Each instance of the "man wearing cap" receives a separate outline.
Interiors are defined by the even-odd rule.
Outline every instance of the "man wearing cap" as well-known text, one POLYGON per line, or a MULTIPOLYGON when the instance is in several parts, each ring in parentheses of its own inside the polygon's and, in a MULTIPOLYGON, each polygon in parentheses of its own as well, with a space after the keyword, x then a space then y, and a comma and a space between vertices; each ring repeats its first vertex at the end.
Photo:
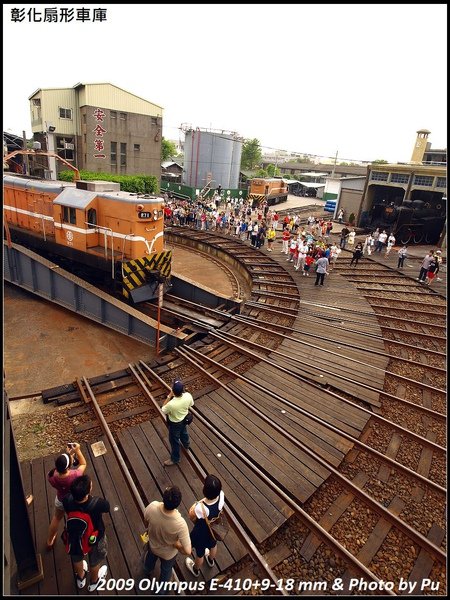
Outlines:
POLYGON ((180 461, 180 443, 182 443, 184 448, 187 450, 190 444, 187 426, 185 419, 188 413, 190 407, 194 405, 193 397, 190 393, 184 391, 184 385, 181 380, 176 380, 173 385, 172 390, 162 405, 162 412, 167 415, 167 420, 169 431, 169 440, 171 447, 171 458, 163 462, 165 466, 177 465, 180 461))

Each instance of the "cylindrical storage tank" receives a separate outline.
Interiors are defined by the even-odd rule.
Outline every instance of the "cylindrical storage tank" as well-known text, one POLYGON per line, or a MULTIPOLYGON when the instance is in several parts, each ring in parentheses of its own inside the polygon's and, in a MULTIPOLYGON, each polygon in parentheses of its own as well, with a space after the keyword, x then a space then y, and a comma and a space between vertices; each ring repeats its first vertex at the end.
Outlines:
POLYGON ((242 142, 238 142, 240 149, 234 149, 237 141, 235 137, 227 134, 204 131, 197 128, 185 131, 183 184, 200 190, 205 187, 208 181, 212 180, 212 187, 216 189, 219 185, 224 189, 230 188, 234 189, 238 188, 242 142))
POLYGON ((234 139, 233 148, 232 159, 232 163, 230 173, 230 183, 230 188, 237 189, 239 185, 239 178, 241 162, 242 148, 243 142, 238 139, 234 139))

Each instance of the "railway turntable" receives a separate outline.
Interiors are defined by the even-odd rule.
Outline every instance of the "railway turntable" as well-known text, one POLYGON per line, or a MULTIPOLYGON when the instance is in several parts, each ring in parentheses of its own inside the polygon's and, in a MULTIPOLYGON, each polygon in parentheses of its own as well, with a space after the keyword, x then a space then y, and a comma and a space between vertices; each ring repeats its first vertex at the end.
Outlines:
MULTIPOLYGON (((182 516, 200 495, 204 474, 215 473, 222 481, 232 531, 220 547, 214 569, 203 564, 200 577, 194 580, 179 555, 175 573, 188 594, 209 589, 194 586, 225 578, 252 582, 255 577, 271 583, 277 563, 278 582, 288 575, 295 586, 322 576, 329 591, 334 577, 350 583, 357 574, 376 586, 385 572, 393 591, 405 577, 411 587, 416 581, 442 579, 445 531, 442 507, 445 502, 445 434, 445 371, 441 316, 444 300, 437 304, 431 333, 421 332, 427 343, 426 348, 403 336, 425 326, 420 320, 399 326, 398 315, 380 314, 379 300, 373 307, 357 281, 340 272, 344 257, 322 290, 314 289, 313 282, 286 268, 286 259, 276 259, 228 237, 192 232, 192 236, 228 254, 229 262, 238 261, 250 290, 240 313, 231 315, 221 327, 199 326, 200 334, 188 343, 147 362, 139 361, 120 372, 84 380, 70 396, 82 404, 67 411, 67 418, 75 418, 74 435, 81 435, 94 472, 94 485, 112 504, 106 532, 112 529, 110 579, 133 582, 129 594, 152 593, 139 588, 142 520, 142 506, 160 498, 167 484, 179 485, 183 495, 182 516), (169 455, 168 435, 160 408, 174 378, 180 378, 194 397, 194 420, 190 428, 191 445, 178 466, 163 467, 169 455), (392 563, 378 558, 389 556, 394 540, 403 551, 402 578, 398 579, 392 563), (97 404, 116 437, 101 433, 92 410, 97 404), (106 453, 96 456, 91 441, 105 443, 106 453), (266 574, 261 577, 266 554, 271 556, 266 574), (282 541, 288 549, 274 546, 274 540, 282 541)), ((54 495, 44 479, 51 456, 23 464, 25 487, 37 501, 30 505, 37 551, 47 529, 37 515, 50 516, 54 495)), ((36 583, 35 594, 43 594, 39 586, 58 586, 58 573, 64 570, 54 550, 55 557, 44 556, 51 582, 36 583)), ((426 293, 416 284, 417 290, 406 289, 405 310, 416 315, 426 293)), ((379 293, 393 294, 389 280, 379 293)), ((294 591, 281 585, 277 592, 294 591)), ((297 592, 319 589, 296 587, 297 592)), ((109 593, 123 592, 111 586, 109 593)))

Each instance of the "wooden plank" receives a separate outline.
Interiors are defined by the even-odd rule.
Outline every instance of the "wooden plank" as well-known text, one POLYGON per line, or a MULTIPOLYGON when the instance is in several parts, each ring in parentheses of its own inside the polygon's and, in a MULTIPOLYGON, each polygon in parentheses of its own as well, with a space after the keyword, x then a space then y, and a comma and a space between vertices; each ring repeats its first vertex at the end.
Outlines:
MULTIPOLYGON (((229 394, 225 390, 219 389, 212 396, 219 396, 221 399, 222 410, 227 412, 227 414, 246 425, 249 423, 252 437, 257 434, 258 440, 263 442, 267 446, 274 457, 279 456, 282 462, 276 461, 283 470, 288 464, 298 472, 300 476, 306 476, 313 484, 321 482, 329 476, 329 470, 318 464, 314 457, 310 456, 294 443, 286 439, 285 435, 260 418, 258 414, 259 410, 253 412, 241 402, 229 394)), ((249 435, 247 432, 244 439, 249 440, 249 435)))
MULTIPOLYGON (((358 553, 356 557, 363 565, 368 566, 371 562, 382 545, 386 537, 389 533, 393 526, 389 521, 381 517, 368 537, 365 544, 358 553)), ((405 504, 401 498, 397 496, 390 502, 388 509, 391 513, 397 516, 401 513, 405 506, 405 504)), ((348 568, 342 576, 342 590, 338 592, 340 596, 349 592, 349 584, 353 574, 348 568)))
POLYGON ((200 431, 192 434, 193 451, 200 457, 200 461, 206 472, 215 473, 224 482, 233 481, 233 486, 227 489, 226 498, 227 502, 239 516, 240 521, 250 530, 253 538, 260 542, 266 539, 281 525, 292 512, 271 490, 240 461, 236 460, 233 454, 228 455, 228 449, 223 446, 214 444, 214 435, 201 426, 200 431), (274 503, 281 504, 278 508, 274 503), (282 513, 279 508, 284 509, 282 513))
POLYGON ((300 382, 293 376, 279 373, 276 368, 269 365, 255 365, 251 370, 247 372, 246 376, 256 381, 268 389, 313 414, 324 421, 353 436, 357 436, 368 420, 367 413, 363 412, 359 406, 349 404, 323 391, 319 390, 306 382, 300 382), (301 384, 301 395, 296 391, 301 384))
POLYGON ((148 504, 154 499, 160 496, 160 491, 153 478, 150 460, 150 453, 148 450, 148 443, 139 425, 134 427, 123 429, 118 432, 118 443, 126 463, 132 466, 133 477, 139 482, 139 487, 144 495, 143 502, 148 504))
MULTIPOLYGON (((286 545, 282 544, 263 554, 263 557, 271 569, 283 562, 283 561, 288 559, 292 554, 291 550, 286 545)), ((232 577, 235 582, 238 578, 242 581, 249 579, 255 581, 261 579, 255 573, 255 569, 256 565, 253 563, 234 573, 232 577)), ((209 591, 207 596, 241 595, 239 590, 229 590, 221 588, 214 591, 209 591)), ((217 578, 218 585, 222 585, 229 579, 229 575, 222 575, 217 578)))
MULTIPOLYGON (((47 486, 44 462, 44 458, 36 458, 31 463, 31 471, 33 490, 33 505, 36 552, 41 554, 43 568, 45 576, 43 580, 39 583, 39 595, 51 595, 60 593, 57 580, 55 574, 55 568, 53 552, 46 552, 48 528, 53 511, 51 510, 47 496, 47 486)), ((50 488, 52 491, 49 496, 54 507, 56 493, 54 489, 50 488)), ((73 590, 72 586, 68 587, 66 583, 65 591, 73 590)))
POLYGON ((299 455, 306 459, 303 453, 286 441, 289 451, 279 444, 280 435, 254 415, 249 415, 245 418, 229 405, 218 407, 216 399, 210 397, 208 403, 204 401, 202 405, 202 413, 230 439, 239 447, 244 439, 246 440, 245 453, 267 473, 274 474, 279 483, 295 494, 299 493, 299 500, 303 502, 312 494, 321 482, 310 470, 306 470, 299 461, 299 455), (315 483, 310 482, 311 477, 315 483))
MULTIPOLYGON (((341 494, 319 520, 319 524, 327 531, 329 531, 347 509, 353 501, 355 496, 352 492, 348 491, 341 494)), ((311 531, 300 549, 301 556, 308 562, 322 543, 322 540, 314 533, 311 531)), ((362 489, 367 481, 369 476, 366 473, 359 471, 352 482, 358 487, 362 489)))
MULTIPOLYGON (((103 439, 107 450, 106 454, 95 457, 89 448, 90 459, 98 478, 102 496, 110 502, 110 516, 112 526, 106 530, 108 541, 108 562, 114 560, 114 566, 111 564, 111 577, 118 578, 138 578, 139 572, 135 569, 140 562, 142 551, 142 543, 138 535, 145 529, 142 517, 120 467, 117 459, 107 439, 103 439), (117 540, 113 549, 109 539, 112 535, 112 530, 117 540)), ((130 589, 127 594, 133 593, 130 589)))
MULTIPOLYGON (((423 445, 421 452, 417 472, 421 475, 428 478, 430 471, 432 462, 433 454, 433 450, 423 445)), ((411 493, 411 497, 417 502, 421 502, 425 494, 425 490, 417 484, 411 493)), ((428 431, 426 437, 429 440, 435 442, 437 437, 436 433, 432 431, 428 431)))
MULTIPOLYGON (((422 548, 408 579, 408 583, 416 582, 417 584, 414 590, 414 595, 423 595, 428 590, 420 590, 421 586, 424 579, 429 577, 434 564, 433 558, 422 548)), ((434 522, 426 538, 439 547, 440 547, 445 536, 445 531, 438 525, 434 522)), ((407 590, 404 590, 401 595, 406 595, 407 590)))
POLYGON ((273 399, 260 394, 259 390, 249 390, 248 384, 234 385, 230 384, 230 388, 251 401, 253 399, 258 407, 258 411, 270 417, 277 424, 283 426, 302 443, 335 466, 339 465, 345 453, 349 451, 353 446, 351 442, 331 431, 324 425, 317 423, 310 418, 295 410, 295 406, 290 407, 282 403, 278 403, 273 399))
MULTIPOLYGON (((385 372, 379 368, 374 368, 374 364, 364 363, 360 355, 352 356, 345 352, 342 356, 335 354, 331 354, 328 349, 314 348, 307 346, 301 348, 291 343, 283 343, 282 351, 289 354, 292 361, 300 361, 307 356, 307 363, 316 364, 318 369, 322 368, 326 370, 330 370, 337 374, 347 377, 351 371, 352 379, 382 389, 385 376, 385 372)), ((332 352, 336 351, 335 345, 332 352)))
MULTIPOLYGON (((387 457, 395 459, 399 449, 402 442, 402 438, 400 434, 395 431, 392 436, 387 449, 385 453, 387 457)), ((378 474, 378 479, 384 482, 388 481, 391 471, 391 465, 383 462, 380 466, 378 474)))

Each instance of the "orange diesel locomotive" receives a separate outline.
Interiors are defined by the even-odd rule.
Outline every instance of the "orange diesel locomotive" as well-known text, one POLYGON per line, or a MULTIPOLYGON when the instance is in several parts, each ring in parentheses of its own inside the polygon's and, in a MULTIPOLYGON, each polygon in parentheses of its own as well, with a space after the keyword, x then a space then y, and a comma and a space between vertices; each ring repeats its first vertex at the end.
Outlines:
POLYGON ((268 206, 271 206, 287 200, 288 194, 288 189, 287 184, 284 180, 277 178, 255 178, 251 180, 248 199, 252 204, 253 209, 259 206, 266 200, 268 206))
POLYGON ((159 197, 121 192, 119 184, 100 181, 77 181, 73 183, 65 183, 58 181, 35 180, 4 174, 4 215, 12 240, 59 255, 104 272, 113 283, 120 283, 124 296, 136 302, 152 299, 158 295, 159 282, 168 287, 171 269, 171 251, 164 250, 164 200, 159 197))

